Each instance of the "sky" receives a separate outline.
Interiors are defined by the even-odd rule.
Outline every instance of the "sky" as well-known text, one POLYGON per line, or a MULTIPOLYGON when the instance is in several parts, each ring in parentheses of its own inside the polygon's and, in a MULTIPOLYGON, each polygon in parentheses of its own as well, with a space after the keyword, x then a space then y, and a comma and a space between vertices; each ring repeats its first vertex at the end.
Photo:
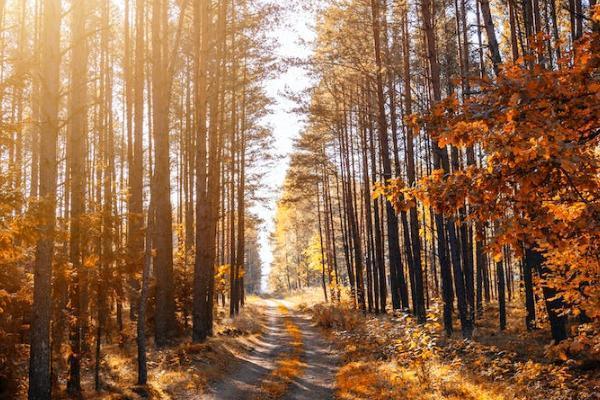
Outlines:
MULTIPOLYGON (((306 71, 298 67, 293 67, 266 83, 267 94, 274 100, 271 114, 265 118, 264 122, 272 128, 275 141, 274 145, 275 151, 279 156, 274 165, 264 178, 264 185, 260 195, 269 198, 267 202, 256 206, 254 210, 265 222, 259 237, 262 264, 262 291, 268 290, 267 282, 273 255, 269 242, 269 235, 274 229, 274 219, 276 205, 289 163, 289 156, 293 146, 293 139, 298 136, 303 128, 302 116, 294 113, 293 108, 297 105, 285 97, 285 92, 299 93, 310 85, 310 80, 306 71)), ((276 55, 282 58, 289 57, 308 57, 311 53, 310 48, 300 44, 301 40, 311 42, 315 34, 309 26, 313 21, 311 14, 303 11, 287 9, 280 21, 284 21, 269 34, 276 39, 278 43, 276 55)))

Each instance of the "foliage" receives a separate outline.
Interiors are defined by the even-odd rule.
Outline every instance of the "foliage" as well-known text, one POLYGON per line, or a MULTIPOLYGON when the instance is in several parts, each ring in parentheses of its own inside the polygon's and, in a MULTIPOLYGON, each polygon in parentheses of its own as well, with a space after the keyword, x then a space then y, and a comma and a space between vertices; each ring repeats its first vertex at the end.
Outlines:
POLYGON ((174 268, 175 300, 177 309, 183 316, 184 327, 187 326, 192 313, 192 275, 189 271, 193 270, 193 262, 194 258, 193 249, 188 250, 187 253, 184 246, 179 246, 175 252, 174 257, 174 268))
MULTIPOLYGON (((333 337, 333 342, 342 352, 342 365, 336 376, 337 396, 343 399, 443 399, 527 399, 540 398, 558 400, 575 398, 592 400, 595 372, 587 373, 562 361, 554 362, 531 355, 531 346, 520 350, 516 344, 509 341, 503 346, 503 338, 494 333, 488 337, 469 341, 445 338, 440 323, 435 319, 437 304, 433 308, 426 325, 418 324, 414 318, 408 315, 364 316, 358 311, 345 306, 339 306, 335 313, 347 315, 346 319, 358 318, 360 323, 344 327, 336 325, 326 331, 333 337)), ((322 314, 322 305, 314 305, 313 310, 315 318, 322 314)), ((532 337, 524 337, 512 342, 531 343, 532 337)))
POLYGON ((328 329, 335 329, 352 330, 364 322, 364 321, 358 314, 345 312, 338 306, 331 304, 317 304, 312 308, 313 318, 319 326, 328 329))
POLYGON ((2 173, 0 177, 0 316, 0 379, 0 394, 8 395, 16 390, 18 368, 18 364, 22 359, 22 351, 19 345, 27 335, 27 328, 30 318, 32 298, 31 294, 33 284, 30 269, 33 258, 32 247, 38 236, 36 228, 42 204, 33 202, 23 211, 25 206, 24 199, 21 193, 13 188, 14 173, 2 173))
POLYGON ((409 118, 414 130, 426 129, 440 146, 479 147, 485 156, 482 162, 444 175, 440 169, 423 178, 415 187, 406 187, 400 179, 376 187, 375 195, 385 195, 399 210, 413 207, 418 200, 443 213, 451 214, 468 202, 468 220, 487 223, 496 228, 487 248, 497 259, 501 257, 503 246, 510 245, 517 254, 522 254, 523 245, 541 250, 552 273, 540 284, 556 289, 569 306, 568 313, 576 316, 583 313, 598 324, 600 313, 600 197, 597 192, 600 185, 600 84, 597 71, 600 65, 599 36, 590 34, 581 39, 573 53, 567 56, 558 70, 550 70, 539 64, 527 67, 535 58, 531 55, 526 62, 503 66, 496 81, 484 80, 480 82, 480 94, 470 97, 461 104, 456 96, 451 96, 436 105, 429 114, 409 118))

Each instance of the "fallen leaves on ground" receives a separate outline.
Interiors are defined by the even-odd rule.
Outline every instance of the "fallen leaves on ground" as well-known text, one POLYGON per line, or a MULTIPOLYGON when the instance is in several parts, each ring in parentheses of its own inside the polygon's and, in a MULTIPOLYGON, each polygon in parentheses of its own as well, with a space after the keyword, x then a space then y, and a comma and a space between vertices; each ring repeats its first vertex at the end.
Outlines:
POLYGON ((487 343, 445 338, 433 313, 425 325, 418 325, 408 314, 365 316, 347 306, 318 305, 313 308, 314 319, 322 326, 326 327, 333 340, 343 352, 344 364, 339 370, 336 381, 338 398, 345 400, 370 399, 409 399, 413 400, 454 399, 543 399, 547 400, 592 399, 598 386, 597 378, 570 367, 569 362, 551 359, 528 358, 527 354, 508 351, 487 343))

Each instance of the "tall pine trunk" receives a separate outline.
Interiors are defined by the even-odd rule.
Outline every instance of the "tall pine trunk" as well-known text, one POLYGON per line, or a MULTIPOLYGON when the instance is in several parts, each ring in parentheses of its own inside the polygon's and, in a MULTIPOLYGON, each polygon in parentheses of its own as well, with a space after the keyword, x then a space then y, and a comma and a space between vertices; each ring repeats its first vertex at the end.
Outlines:
POLYGON ((197 111, 197 116, 196 183, 196 253, 194 271, 193 296, 193 332, 192 337, 194 341, 204 341, 209 334, 208 315, 212 310, 208 302, 208 290, 210 275, 207 263, 207 246, 210 242, 208 232, 208 200, 206 190, 207 168, 207 89, 209 34, 209 4, 208 0, 194 2, 194 9, 196 52, 196 87, 195 91, 197 111))
POLYGON ((142 268, 143 258, 144 235, 142 230, 143 226, 143 181, 144 169, 143 165, 144 93, 145 40, 144 42, 145 0, 136 0, 135 17, 136 22, 135 31, 135 59, 133 75, 133 128, 132 159, 128 169, 129 175, 128 236, 127 240, 129 284, 130 288, 130 316, 133 321, 138 308, 139 284, 135 276, 142 268))
POLYGON ((81 391, 81 360, 82 342, 81 299, 82 267, 82 241, 81 234, 82 224, 81 217, 85 210, 85 177, 84 160, 86 148, 85 142, 87 111, 87 47, 86 32, 87 0, 82 0, 75 3, 72 13, 72 47, 71 70, 71 84, 69 141, 70 151, 69 167, 71 188, 70 230, 69 257, 74 272, 69 292, 72 321, 70 331, 71 353, 69 357, 69 378, 67 384, 68 391, 73 395, 79 396, 81 391))
MULTIPOLYGON (((403 9, 401 21, 402 37, 402 53, 403 57, 402 62, 403 79, 404 115, 412 115, 411 73, 410 72, 410 48, 408 26, 408 8, 406 5, 403 9)), ((420 276, 422 262, 418 215, 416 207, 412 207, 409 212, 410 226, 410 232, 412 248, 412 254, 414 261, 415 268, 417 268, 420 276)), ((408 127, 405 130, 406 144, 406 160, 408 185, 413 186, 416 181, 415 160, 412 128, 408 127)), ((425 319, 426 312, 424 302, 422 277, 417 295, 417 302, 414 306, 416 315, 421 322, 425 319)))
MULTIPOLYGON (((387 118, 385 114, 385 101, 383 89, 383 71, 381 51, 381 43, 380 32, 381 22, 380 0, 371 0, 372 23, 375 57, 377 69, 376 80, 378 124, 380 148, 380 154, 383 166, 383 179, 386 181, 392 178, 392 171, 389 150, 387 118)), ((392 304, 394 309, 408 308, 408 291, 405 279, 404 274, 399 245, 398 219, 392 204, 386 201, 386 217, 388 236, 388 246, 390 265, 390 273, 392 281, 392 304)))
POLYGON ((40 173, 39 196, 43 204, 43 218, 40 228, 40 236, 36 245, 34 273, 33 311, 31 325, 31 338, 28 393, 30 400, 45 400, 51 398, 50 349, 51 289, 52 268, 56 222, 57 162, 57 143, 59 130, 58 113, 60 91, 59 74, 61 56, 60 49, 61 0, 43 0, 43 21, 41 55, 40 75, 41 79, 40 164, 40 173))
POLYGON ((169 128, 168 57, 166 49, 168 28, 166 18, 166 8, 164 0, 154 0, 152 10, 152 75, 153 133, 155 157, 155 190, 156 224, 161 228, 155 231, 155 239, 156 255, 154 260, 156 281, 155 339, 158 346, 166 345, 175 332, 176 327, 173 273, 173 250, 172 217, 170 182, 169 144, 169 128))

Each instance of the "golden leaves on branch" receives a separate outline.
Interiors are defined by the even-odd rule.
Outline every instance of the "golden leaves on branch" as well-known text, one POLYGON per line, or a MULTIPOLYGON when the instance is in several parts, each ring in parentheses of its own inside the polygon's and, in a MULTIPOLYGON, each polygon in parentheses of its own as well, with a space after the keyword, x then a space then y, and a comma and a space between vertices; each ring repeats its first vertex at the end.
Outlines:
MULTIPOLYGON (((405 121, 412 130, 427 132, 439 146, 474 147, 481 149, 484 159, 478 164, 444 174, 440 169, 423 178, 413 187, 407 187, 399 178, 375 185, 374 196, 385 196, 399 211, 414 207, 417 200, 441 213, 455 216, 457 210, 466 206, 467 219, 495 227, 494 235, 489 242, 488 251, 499 257, 504 246, 510 246, 519 254, 524 244, 543 251, 551 273, 544 285, 557 289, 565 301, 576 311, 597 316, 600 281, 600 197, 600 81, 597 76, 600 65, 600 36, 589 33, 578 42, 575 51, 560 61, 561 69, 549 70, 539 63, 529 67, 535 60, 532 55, 526 62, 503 66, 497 80, 480 80, 478 93, 461 102, 453 95, 436 104, 428 115, 410 115, 405 121)), ((598 8, 594 14, 597 19, 600 12, 598 8)))
POLYGON ((399 178, 388 179, 385 183, 380 182, 376 182, 373 187, 373 198, 384 197, 393 204, 397 212, 407 210, 417 205, 416 204, 414 193, 412 189, 405 186, 405 184, 403 180, 399 178))

